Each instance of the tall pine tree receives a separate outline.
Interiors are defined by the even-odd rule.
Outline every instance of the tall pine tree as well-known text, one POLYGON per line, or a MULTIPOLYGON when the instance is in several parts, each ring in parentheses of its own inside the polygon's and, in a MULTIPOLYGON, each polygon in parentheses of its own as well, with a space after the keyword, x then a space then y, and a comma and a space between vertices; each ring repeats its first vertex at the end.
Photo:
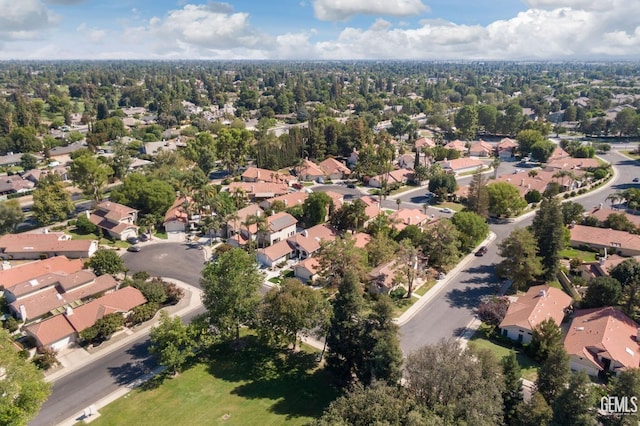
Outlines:
POLYGON ((502 366, 505 388, 502 394, 504 402, 504 414, 505 424, 510 424, 515 415, 518 405, 522 403, 523 399, 522 391, 521 370, 514 351, 510 351, 509 355, 505 356, 502 360, 502 366))
POLYGON ((545 278, 549 280, 554 280, 559 270, 560 252, 564 246, 564 225, 562 209, 559 200, 555 197, 546 197, 541 203, 540 208, 533 220, 532 226, 533 232, 538 242, 539 253, 542 258, 542 263, 544 268, 545 278))
POLYGON ((487 186, 487 180, 483 175, 479 168, 473 175, 469 186, 467 198, 467 207, 472 211, 485 218, 488 217, 489 211, 489 194, 487 186))

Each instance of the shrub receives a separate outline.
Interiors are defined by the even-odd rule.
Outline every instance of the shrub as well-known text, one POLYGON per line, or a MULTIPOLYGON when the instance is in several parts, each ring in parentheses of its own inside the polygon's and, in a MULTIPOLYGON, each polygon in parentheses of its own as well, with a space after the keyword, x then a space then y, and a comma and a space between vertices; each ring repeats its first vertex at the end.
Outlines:
POLYGON ((111 313, 97 320, 93 326, 86 329, 81 332, 80 335, 83 340, 90 342, 107 340, 110 336, 121 328, 124 324, 124 317, 119 313, 111 313))
POLYGON ((95 233, 97 230, 97 226, 90 221, 85 215, 80 215, 77 220, 75 226, 76 224, 76 229, 79 234, 85 235, 95 233))
POLYGON ((3 320, 3 328, 9 331, 9 333, 13 333, 13 332, 17 331, 20 325, 20 322, 10 315, 4 322, 3 320))
POLYGON ((139 272, 135 272, 132 277, 134 281, 145 281, 149 279, 150 278, 150 274, 148 272, 144 271, 137 271, 139 272))
POLYGON ((184 292, 182 288, 178 287, 175 283, 164 283, 164 287, 166 298, 165 304, 174 305, 178 303, 182 298, 184 296, 184 292))
POLYGON ((596 169, 594 173, 594 178, 598 180, 603 179, 607 176, 607 174, 606 170, 602 169, 596 169))
POLYGON ((58 363, 58 361, 56 357, 57 353, 52 349, 45 348, 47 349, 40 349, 38 354, 34 357, 33 362, 37 367, 45 371, 50 369, 58 363))
POLYGON ((150 302, 143 305, 134 308, 132 314, 128 318, 128 324, 135 325, 147 321, 153 317, 159 309, 159 305, 156 303, 150 302))
POLYGON ((407 292, 405 288, 403 287, 398 287, 390 292, 389 296, 390 296, 392 300, 399 300, 404 298, 407 292))
POLYGON ((137 288, 144 296, 147 300, 149 302, 160 304, 164 303, 167 298, 162 280, 155 279, 151 281, 134 281, 133 287, 137 288))
POLYGON ((493 298, 480 304, 476 311, 479 319, 486 324, 494 326, 498 326, 502 321, 506 315, 509 304, 508 298, 494 297, 493 298))
POLYGON ((25 360, 29 359, 30 355, 30 352, 26 349, 21 349, 18 354, 21 359, 25 360))

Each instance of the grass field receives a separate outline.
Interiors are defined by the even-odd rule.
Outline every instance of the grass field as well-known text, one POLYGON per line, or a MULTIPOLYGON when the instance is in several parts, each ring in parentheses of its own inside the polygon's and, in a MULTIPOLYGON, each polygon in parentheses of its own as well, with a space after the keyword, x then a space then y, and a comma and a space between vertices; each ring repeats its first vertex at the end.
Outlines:
POLYGON ((525 354, 521 348, 513 348, 513 349, 503 346, 488 339, 482 330, 478 330, 469 341, 469 345, 474 347, 487 349, 494 353, 499 359, 501 359, 509 354, 510 350, 515 350, 517 359, 521 369, 522 377, 529 380, 535 381, 537 375, 538 363, 525 354))
POLYGON ((197 364, 173 379, 157 380, 100 410, 102 415, 90 424, 98 426, 113 425, 216 425, 304 425, 319 417, 326 406, 337 397, 337 392, 331 387, 323 370, 318 368, 315 351, 307 349, 303 352, 277 351, 251 342, 246 348, 238 352, 231 351, 226 344, 218 348, 210 362, 197 364))
POLYGON ((586 262, 592 262, 596 261, 596 252, 584 251, 572 248, 568 248, 560 251, 560 257, 567 259, 579 258, 586 262))

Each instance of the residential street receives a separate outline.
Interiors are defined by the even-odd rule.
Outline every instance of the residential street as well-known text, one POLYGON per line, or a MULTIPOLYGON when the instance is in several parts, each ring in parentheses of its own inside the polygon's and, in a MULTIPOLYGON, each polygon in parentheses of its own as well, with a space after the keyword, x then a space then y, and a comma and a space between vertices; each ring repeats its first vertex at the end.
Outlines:
MULTIPOLYGON (((530 216, 516 223, 490 226, 497 237, 489 247, 488 253, 482 257, 476 257, 457 275, 450 277, 449 284, 414 316, 401 327, 401 345, 405 353, 426 344, 435 342, 441 339, 459 335, 473 318, 473 308, 477 306, 481 297, 494 294, 498 281, 493 275, 493 267, 499 260, 496 245, 516 227, 526 226, 532 220, 530 216)), ((145 370, 153 368, 153 362, 147 355, 148 340, 146 335, 142 335, 123 350, 105 356, 97 361, 60 379, 55 383, 51 397, 43 406, 39 416, 29 424, 33 425, 51 425, 69 416, 144 374, 145 370)), ((144 246, 140 253, 127 253, 124 257, 126 265, 130 271, 145 270, 153 275, 171 277, 197 287, 203 262, 203 252, 177 243, 157 243, 144 246)), ((617 153, 613 152, 602 157, 616 166, 617 176, 610 183, 611 188, 584 195, 577 200, 589 209, 603 202, 610 192, 632 186, 631 180, 640 174, 636 163, 617 153)), ((417 193, 424 192, 424 187, 401 195, 403 201, 412 202, 417 193)), ((396 209, 395 200, 387 200, 388 208, 396 209)))

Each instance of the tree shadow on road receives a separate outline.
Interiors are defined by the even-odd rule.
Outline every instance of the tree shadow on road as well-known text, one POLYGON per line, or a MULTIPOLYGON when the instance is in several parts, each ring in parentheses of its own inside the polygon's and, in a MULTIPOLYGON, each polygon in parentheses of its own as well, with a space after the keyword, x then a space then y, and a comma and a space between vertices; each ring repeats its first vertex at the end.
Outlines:
POLYGON ((474 267, 469 268, 464 271, 470 275, 470 277, 466 279, 459 281, 463 283, 474 284, 490 284, 492 285, 498 282, 498 280, 495 276, 495 263, 490 265, 482 265, 474 267))
POLYGON ((495 286, 492 284, 486 284, 481 286, 468 286, 463 289, 464 290, 454 289, 446 294, 446 299, 448 300, 450 307, 472 309, 476 308, 484 297, 495 294, 495 286))

